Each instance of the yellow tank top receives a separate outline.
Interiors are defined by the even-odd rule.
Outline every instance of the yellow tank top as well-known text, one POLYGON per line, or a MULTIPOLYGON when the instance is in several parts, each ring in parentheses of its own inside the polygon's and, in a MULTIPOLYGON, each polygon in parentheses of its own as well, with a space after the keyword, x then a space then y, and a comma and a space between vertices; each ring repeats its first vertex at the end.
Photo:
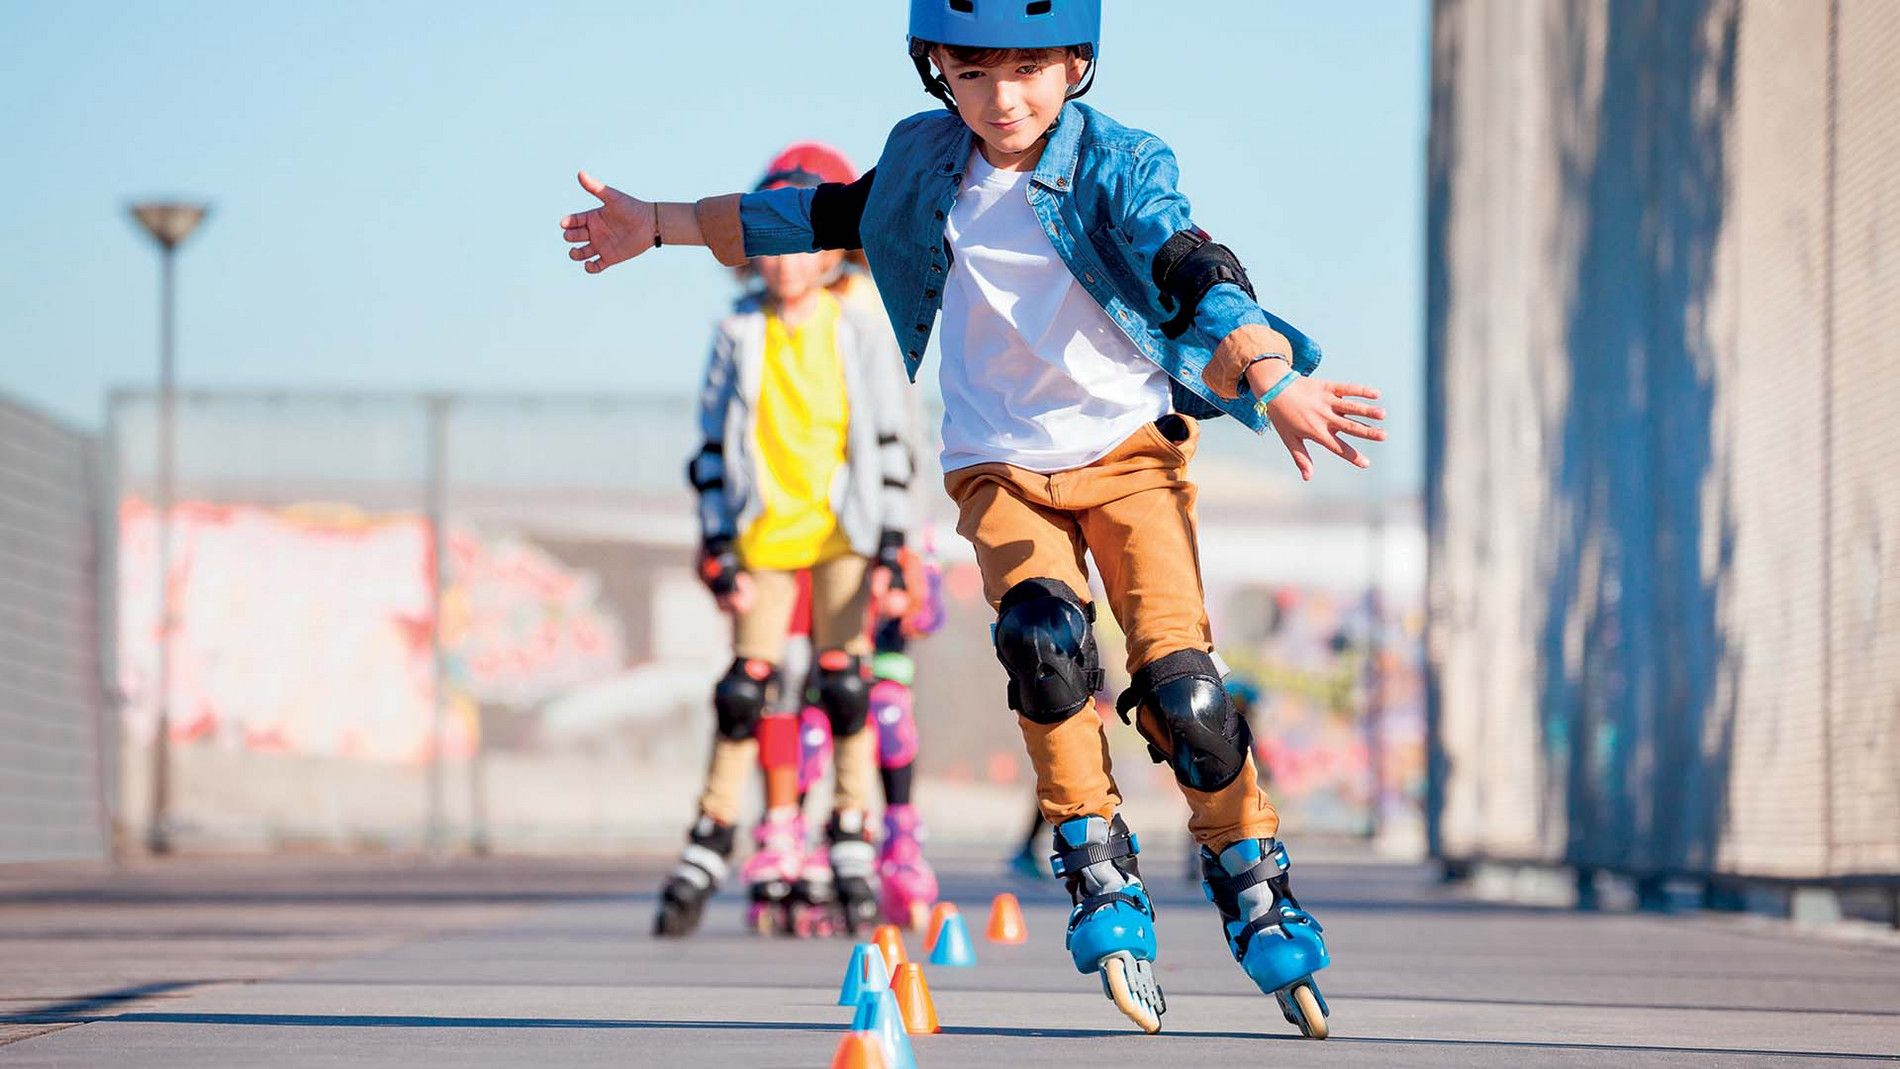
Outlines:
POLYGON ((759 493, 764 510, 740 536, 735 548, 747 568, 790 570, 806 568, 850 551, 849 543, 830 504, 830 489, 846 458, 849 412, 842 357, 836 341, 841 305, 828 293, 820 292, 817 310, 794 330, 774 313, 767 313, 759 393, 753 422, 759 493))

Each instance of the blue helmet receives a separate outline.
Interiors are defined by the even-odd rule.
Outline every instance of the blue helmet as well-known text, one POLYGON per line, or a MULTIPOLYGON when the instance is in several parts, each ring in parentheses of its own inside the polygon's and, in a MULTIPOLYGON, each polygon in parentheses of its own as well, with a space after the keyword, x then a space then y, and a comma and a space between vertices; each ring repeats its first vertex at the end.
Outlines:
POLYGON ((1005 48, 1043 48, 1080 46, 1088 57, 1100 40, 1101 0, 910 0, 909 35, 913 40, 972 47, 1005 48))
POLYGON ((987 48, 1076 48, 1083 59, 1090 60, 1089 81, 1070 95, 1081 96, 1093 83, 1093 62, 1099 50, 1102 0, 910 0, 909 30, 910 54, 927 90, 955 112, 954 99, 947 84, 930 71, 928 51, 931 44, 987 48))

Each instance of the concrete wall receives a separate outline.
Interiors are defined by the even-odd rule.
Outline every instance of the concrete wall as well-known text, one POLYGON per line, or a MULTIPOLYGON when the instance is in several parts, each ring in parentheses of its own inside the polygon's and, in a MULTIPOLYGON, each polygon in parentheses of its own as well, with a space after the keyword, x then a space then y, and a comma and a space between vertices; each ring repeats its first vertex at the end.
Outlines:
POLYGON ((1900 454, 1900 256, 1900 6, 1881 0, 1441 0, 1435 5, 1428 203, 1428 491, 1433 847, 1443 857, 1534 859, 1644 873, 1716 873, 1799 879, 1900 876, 1900 495, 1893 491, 1900 454))
POLYGON ((0 863, 101 858, 109 851, 104 815, 102 690, 97 648, 98 601, 94 511, 96 496, 95 446, 91 438, 0 396, 0 863))

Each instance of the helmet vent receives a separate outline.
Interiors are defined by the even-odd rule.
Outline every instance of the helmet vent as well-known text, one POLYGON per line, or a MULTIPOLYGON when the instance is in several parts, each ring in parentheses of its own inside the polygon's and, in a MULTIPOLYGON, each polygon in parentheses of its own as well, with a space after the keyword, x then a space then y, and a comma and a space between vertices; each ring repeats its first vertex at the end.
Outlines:
POLYGON ((975 8, 974 0, 948 0, 948 6, 952 11, 964 14, 975 14, 975 8))
POLYGON ((1025 4, 1025 15, 1030 17, 1050 14, 1053 7, 1052 0, 1033 0, 1025 4))

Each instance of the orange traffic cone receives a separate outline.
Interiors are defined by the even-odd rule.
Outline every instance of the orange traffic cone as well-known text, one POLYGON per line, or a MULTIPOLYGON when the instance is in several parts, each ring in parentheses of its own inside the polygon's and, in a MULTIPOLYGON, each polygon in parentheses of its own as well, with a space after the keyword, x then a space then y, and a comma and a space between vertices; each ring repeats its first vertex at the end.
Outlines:
POLYGON ((900 930, 894 925, 886 924, 878 927, 874 934, 874 941, 885 961, 888 973, 894 976, 898 968, 908 960, 900 930))
POLYGON ((892 984, 907 1033, 912 1034, 933 1034, 941 1031, 934 1005, 920 963, 907 962, 901 965, 892 984))
POLYGON ((932 907, 925 935, 925 956, 935 949, 936 940, 946 918, 958 912, 956 904, 946 901, 939 901, 932 907))
POLYGON ((851 1032, 844 1035, 834 1055, 830 1069, 888 1069, 888 1064, 876 1034, 869 1032, 851 1032))
POLYGON ((987 933, 987 938, 990 942, 1002 944, 1022 944, 1027 940, 1026 926, 1020 905, 1016 897, 1010 893, 997 894, 993 901, 987 933))

